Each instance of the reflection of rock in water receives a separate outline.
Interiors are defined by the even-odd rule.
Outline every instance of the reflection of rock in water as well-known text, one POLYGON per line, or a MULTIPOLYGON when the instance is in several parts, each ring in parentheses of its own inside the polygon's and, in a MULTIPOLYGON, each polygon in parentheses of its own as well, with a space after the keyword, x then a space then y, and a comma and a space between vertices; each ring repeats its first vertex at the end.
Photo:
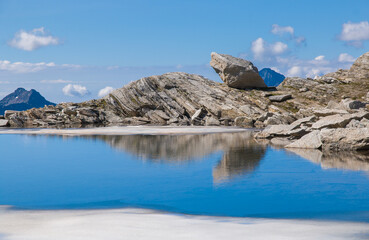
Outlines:
POLYGON ((333 152, 323 152, 319 150, 311 149, 313 150, 305 149, 288 149, 288 151, 292 152, 306 159, 319 164, 326 169, 332 168, 341 169, 345 169, 357 171, 361 170, 362 171, 369 171, 369 152, 341 152, 337 153, 333 152))
POLYGON ((267 147, 257 144, 253 139, 251 130, 250 132, 213 134, 199 135, 140 135, 118 136, 93 136, 104 141, 113 147, 136 155, 145 160, 165 162, 175 162, 185 161, 206 156, 217 151, 222 151, 224 154, 221 161, 213 171, 213 176, 215 181, 223 180, 235 175, 245 174, 253 171, 263 156, 267 147))
POLYGON ((194 158, 202 157, 217 151, 226 151, 232 147, 242 147, 254 144, 252 137, 251 132, 244 132, 240 133, 228 133, 216 134, 194 135, 139 135, 117 136, 94 136, 97 138, 103 140, 116 149, 131 153, 144 159, 158 161, 177 161, 190 160, 194 158))
POLYGON ((258 165, 266 150, 260 146, 256 145, 250 146, 245 147, 241 147, 231 148, 224 154, 222 160, 218 164, 213 170, 213 177, 215 182, 223 181, 230 178, 235 176, 249 173, 254 171, 254 170, 258 165))

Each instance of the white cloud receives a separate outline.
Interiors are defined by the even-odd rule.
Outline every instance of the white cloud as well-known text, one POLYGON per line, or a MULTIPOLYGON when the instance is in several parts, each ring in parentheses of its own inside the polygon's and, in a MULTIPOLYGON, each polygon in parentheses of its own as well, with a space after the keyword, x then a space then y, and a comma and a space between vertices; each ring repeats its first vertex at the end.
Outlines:
POLYGON ((7 60, 0 60, 0 71, 7 71, 15 73, 30 73, 37 72, 49 69, 57 69, 55 68, 62 69, 74 69, 81 68, 81 66, 79 65, 67 64, 57 65, 53 62, 46 63, 46 62, 33 63, 25 62, 11 62, 7 60))
POLYGON ((41 80, 40 83, 46 83, 53 84, 68 83, 72 83, 72 81, 68 80, 58 79, 56 80, 41 80))
POLYGON ((272 27, 272 31, 271 31, 273 34, 280 35, 287 33, 293 35, 294 35, 294 28, 290 26, 281 26, 277 24, 273 24, 272 27))
POLYGON ((43 62, 36 63, 20 62, 12 62, 5 60, 0 60, 0 70, 13 72, 18 73, 22 73, 35 72, 43 70, 49 68, 51 68, 56 66, 55 63, 51 62, 47 63, 43 62))
POLYGON ((270 43, 266 42, 263 38, 259 38, 252 42, 251 49, 255 59, 261 61, 269 61, 274 57, 278 55, 280 55, 284 53, 288 50, 288 48, 287 44, 280 42, 270 43))
POLYGON ((363 41, 369 40, 369 22, 367 21, 363 21, 361 22, 356 23, 348 22, 343 24, 341 33, 339 37, 340 40, 344 41, 349 45, 351 45, 357 47, 362 47, 363 43, 363 41))
POLYGON ((42 28, 37 28, 30 31, 21 30, 15 34, 14 38, 8 42, 9 45, 16 48, 27 51, 32 51, 41 47, 51 45, 57 45, 60 43, 59 39, 51 35, 47 35, 45 32, 44 27, 40 27, 42 28))
POLYGON ((277 42, 271 45, 271 49, 273 54, 278 55, 284 53, 288 48, 287 44, 281 42, 277 42))
POLYGON ((115 89, 109 86, 108 86, 104 88, 99 91, 98 96, 99 98, 100 96, 100 98, 105 96, 112 92, 112 91, 115 89))
POLYGON ((300 76, 302 73, 302 67, 298 66, 294 66, 290 68, 287 73, 287 76, 300 76))
POLYGON ((273 24, 272 26, 272 30, 271 31, 273 34, 282 36, 283 35, 287 35, 296 42, 297 45, 299 45, 305 42, 306 41, 305 37, 299 36, 295 36, 295 31, 293 27, 291 26, 281 26, 277 24, 273 24))
POLYGON ((322 55, 315 57, 314 60, 319 61, 323 61, 325 58, 325 56, 323 55, 322 55))
POLYGON ((338 61, 342 63, 353 63, 355 60, 355 58, 349 54, 347 53, 341 53, 338 58, 338 61))
POLYGON ((304 77, 308 77, 313 78, 317 76, 320 76, 327 73, 336 71, 340 68, 346 69, 350 68, 351 63, 340 61, 340 56, 336 59, 330 60, 326 59, 324 55, 320 55, 311 60, 307 60, 292 58, 283 58, 278 59, 281 66, 287 66, 287 76, 294 77, 292 76, 304 77))
POLYGON ((77 85, 67 84, 62 90, 65 95, 70 96, 77 96, 81 97, 85 96, 89 94, 89 92, 85 86, 77 85))

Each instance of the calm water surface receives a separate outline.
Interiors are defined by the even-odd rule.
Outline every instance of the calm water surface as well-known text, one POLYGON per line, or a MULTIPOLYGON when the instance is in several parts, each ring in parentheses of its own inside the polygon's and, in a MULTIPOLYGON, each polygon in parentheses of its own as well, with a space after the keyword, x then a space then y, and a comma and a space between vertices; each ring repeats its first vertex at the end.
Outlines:
POLYGON ((193 214, 287 218, 314 218, 344 220, 369 221, 369 156, 361 154, 323 154, 319 151, 297 150, 291 152, 254 142, 249 132, 199 135, 157 136, 100 136, 78 137, 12 135, 0 135, 0 205, 10 205, 17 208, 38 209, 61 209, 139 207, 193 214))

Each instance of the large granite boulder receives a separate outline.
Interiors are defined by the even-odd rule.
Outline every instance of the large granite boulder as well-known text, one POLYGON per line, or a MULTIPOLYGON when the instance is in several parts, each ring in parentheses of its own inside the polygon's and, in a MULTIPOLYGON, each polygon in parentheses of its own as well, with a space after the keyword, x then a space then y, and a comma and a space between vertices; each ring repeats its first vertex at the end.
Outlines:
POLYGON ((267 87, 263 80, 260 76, 257 68, 250 62, 246 60, 228 55, 224 54, 219 54, 212 51, 210 64, 219 75, 224 82, 230 87, 242 89, 247 88, 263 88, 267 87))

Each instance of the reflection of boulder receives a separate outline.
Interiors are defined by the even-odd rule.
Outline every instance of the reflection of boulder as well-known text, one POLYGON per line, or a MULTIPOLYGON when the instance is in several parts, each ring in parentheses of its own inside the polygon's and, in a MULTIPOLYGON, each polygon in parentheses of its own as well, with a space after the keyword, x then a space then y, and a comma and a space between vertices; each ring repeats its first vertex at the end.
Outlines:
POLYGON ((260 146, 254 145, 255 146, 242 147, 230 148, 223 156, 222 160, 218 164, 213 170, 213 177, 215 182, 224 181, 222 180, 228 179, 234 176, 245 174, 249 173, 254 171, 254 170, 258 165, 266 150, 260 146))
POLYGON ((255 144, 251 132, 233 133, 210 134, 200 135, 138 135, 116 136, 94 136, 97 138, 103 140, 116 149, 119 149, 131 153, 140 157, 141 158, 149 160, 174 161, 179 161, 188 160, 205 156, 216 151, 226 151, 232 147, 244 147, 250 145, 255 144))
POLYGON ((137 135, 115 136, 95 136, 93 138, 102 139, 114 148, 128 152, 146 160, 166 162, 174 162, 187 161, 196 158, 200 158, 215 152, 220 151, 224 153, 222 159, 213 171, 213 176, 215 181, 227 179, 233 176, 252 172, 258 164, 265 152, 266 147, 255 142, 251 132, 213 134, 197 135, 137 135))
POLYGON ((288 149, 288 151, 292 152, 304 158, 313 162, 321 165, 325 169, 333 168, 340 169, 345 169, 357 171, 361 170, 362 171, 369 171, 369 152, 342 152, 338 153, 325 151, 323 152, 319 150, 311 149, 288 149))

